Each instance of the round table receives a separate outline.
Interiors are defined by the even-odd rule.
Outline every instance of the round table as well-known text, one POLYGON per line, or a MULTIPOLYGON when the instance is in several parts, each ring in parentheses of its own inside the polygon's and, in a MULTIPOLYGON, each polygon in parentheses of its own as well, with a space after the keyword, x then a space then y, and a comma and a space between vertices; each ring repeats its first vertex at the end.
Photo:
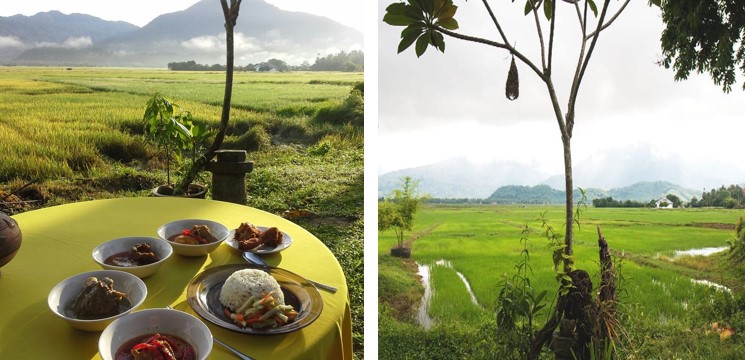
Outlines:
MULTIPOLYGON (((99 359, 97 344, 100 333, 76 330, 51 312, 47 304, 47 297, 52 287, 65 278, 84 272, 101 269, 91 257, 93 247, 107 240, 127 236, 157 236, 158 226, 170 221, 189 218, 209 219, 222 223, 230 229, 237 228, 240 223, 247 222, 260 226, 277 226, 294 240, 290 247, 277 253, 263 256, 267 263, 296 273, 306 278, 338 287, 336 294, 320 290, 324 303, 322 313, 316 321, 301 330, 287 334, 266 336, 248 335, 221 328, 205 320, 214 337, 256 359, 352 359, 352 332, 348 292, 344 275, 339 263, 325 245, 303 228, 281 217, 250 207, 218 201, 180 198, 153 198, 141 197, 89 201, 56 206, 19 214, 12 217, 19 223, 23 238, 21 249, 13 260, 0 269, 0 359, 99 359)), ((170 306, 197 316, 186 301, 186 287, 193 277, 208 268, 225 264, 244 262, 237 250, 224 243, 213 252, 203 257, 186 257, 174 254, 158 272, 144 279, 148 289, 148 297, 139 309, 170 306)), ((209 359, 235 359, 234 355, 215 343, 209 359)))

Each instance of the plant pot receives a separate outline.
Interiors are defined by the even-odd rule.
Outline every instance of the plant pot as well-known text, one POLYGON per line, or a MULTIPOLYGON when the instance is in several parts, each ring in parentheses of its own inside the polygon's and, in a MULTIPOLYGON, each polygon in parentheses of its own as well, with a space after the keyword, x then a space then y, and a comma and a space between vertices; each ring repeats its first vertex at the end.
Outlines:
POLYGON ((395 248, 391 248, 390 253, 391 256, 405 258, 410 258, 411 256, 411 249, 407 247, 393 247, 395 248))
POLYGON ((0 268, 12 260, 20 248, 22 240, 22 235, 20 229, 15 220, 4 213, 0 212, 0 268))
POLYGON ((174 195, 174 190, 172 186, 168 185, 162 185, 155 188, 152 191, 153 196, 158 197, 163 197, 176 196, 190 198, 206 199, 207 187, 200 184, 190 184, 186 194, 178 195, 174 195))

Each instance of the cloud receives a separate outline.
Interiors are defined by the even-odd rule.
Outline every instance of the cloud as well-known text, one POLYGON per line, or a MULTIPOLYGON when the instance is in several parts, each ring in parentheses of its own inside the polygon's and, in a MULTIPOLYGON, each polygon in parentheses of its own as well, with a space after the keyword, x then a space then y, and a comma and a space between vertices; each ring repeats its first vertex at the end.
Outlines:
MULTIPOLYGON (((318 55, 336 54, 342 51, 350 51, 355 49, 343 49, 337 46, 326 47, 319 51, 309 52, 305 50, 307 44, 292 43, 281 35, 279 31, 272 30, 259 37, 248 36, 237 31, 234 35, 234 54, 237 64, 259 63, 273 58, 280 59, 291 65, 299 65, 304 62, 313 63, 318 55)), ((191 52, 196 52, 206 55, 214 56, 214 61, 225 62, 226 34, 221 34, 195 37, 180 43, 182 48, 191 52)))
MULTIPOLYGON (((226 47, 226 34, 224 33, 217 35, 211 35, 195 37, 182 42, 181 46, 189 50, 204 52, 224 52, 226 47)), ((244 35, 243 33, 237 32, 234 35, 234 51, 237 53, 255 51, 261 51, 263 45, 258 39, 244 35)))
POLYGON ((22 42, 17 39, 16 37, 4 36, 0 36, 0 48, 15 47, 19 48, 24 46, 22 42))
POLYGON ((62 43, 52 42, 39 42, 35 43, 32 47, 37 48, 56 48, 79 49, 88 48, 93 46, 93 42, 91 38, 87 36, 82 37, 70 37, 62 43))
POLYGON ((79 49, 91 47, 94 44, 91 38, 87 36, 82 37, 70 37, 63 43, 62 47, 66 48, 70 48, 79 49))
POLYGON ((201 51, 206 52, 216 51, 220 49, 224 48, 223 41, 216 36, 198 36, 182 42, 181 45, 185 48, 189 50, 201 51))

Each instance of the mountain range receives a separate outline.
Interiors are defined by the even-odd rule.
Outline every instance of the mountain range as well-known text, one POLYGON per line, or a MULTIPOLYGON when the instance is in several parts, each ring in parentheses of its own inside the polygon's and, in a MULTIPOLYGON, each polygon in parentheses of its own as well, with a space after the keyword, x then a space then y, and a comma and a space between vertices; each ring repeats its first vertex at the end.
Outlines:
MULTIPOLYGON (((202 64, 225 64, 225 39, 224 20, 221 6, 213 0, 203 0, 184 10, 161 15, 142 27, 119 21, 108 21, 85 14, 66 14, 56 11, 43 12, 32 16, 17 15, 0 18, 0 64, 5 65, 166 67, 168 63, 194 60, 202 64)), ((363 49, 363 34, 359 31, 324 17, 300 12, 285 11, 261 0, 243 0, 235 31, 235 61, 237 65, 263 62, 275 57, 290 64, 312 63, 316 57, 346 51, 363 49)))
MULTIPOLYGON (((378 197, 384 196, 400 186, 401 178, 408 176, 417 181, 417 191, 435 198, 448 199, 490 199, 497 202, 508 203, 555 203, 564 201, 564 190, 563 175, 552 175, 539 171, 532 167, 512 162, 494 162, 486 164, 477 164, 462 158, 457 158, 430 165, 398 170, 379 175, 378 180, 378 197)), ((607 174, 611 181, 606 180, 606 176, 596 177, 588 176, 591 172, 584 167, 588 165, 579 164, 574 171, 574 185, 585 190, 588 199, 612 197, 616 200, 628 200, 645 202, 672 194, 687 202, 694 196, 700 199, 702 195, 701 187, 680 185, 685 179, 672 172, 657 176, 653 173, 638 172, 637 163, 628 168, 619 163, 610 164, 607 171, 592 161, 592 171, 599 174, 607 174), (665 174, 669 176, 669 181, 664 179, 665 174)), ((732 184, 723 182, 718 184, 712 184, 710 188, 732 184)))

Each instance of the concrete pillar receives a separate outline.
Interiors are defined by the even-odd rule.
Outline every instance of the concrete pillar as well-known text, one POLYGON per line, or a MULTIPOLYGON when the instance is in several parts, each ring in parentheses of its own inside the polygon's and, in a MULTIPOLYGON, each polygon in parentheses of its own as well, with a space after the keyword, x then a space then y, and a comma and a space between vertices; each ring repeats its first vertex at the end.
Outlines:
POLYGON ((235 203, 245 205, 247 201, 246 186, 246 174, 253 170, 253 161, 246 161, 246 151, 242 150, 217 150, 215 158, 207 165, 207 170, 212 173, 212 199, 217 200, 235 203))

